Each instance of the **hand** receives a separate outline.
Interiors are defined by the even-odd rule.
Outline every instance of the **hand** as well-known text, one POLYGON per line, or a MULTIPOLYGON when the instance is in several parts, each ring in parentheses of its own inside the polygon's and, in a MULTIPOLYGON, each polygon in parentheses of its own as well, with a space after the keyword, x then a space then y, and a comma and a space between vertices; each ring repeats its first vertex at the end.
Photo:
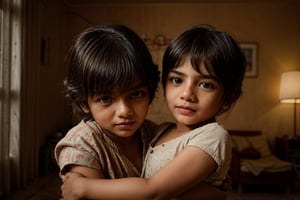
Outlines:
POLYGON ((65 176, 63 182, 62 187, 61 185, 62 196, 64 200, 73 200, 80 199, 80 186, 77 186, 78 180, 84 177, 84 176, 78 173, 74 172, 67 172, 65 176))

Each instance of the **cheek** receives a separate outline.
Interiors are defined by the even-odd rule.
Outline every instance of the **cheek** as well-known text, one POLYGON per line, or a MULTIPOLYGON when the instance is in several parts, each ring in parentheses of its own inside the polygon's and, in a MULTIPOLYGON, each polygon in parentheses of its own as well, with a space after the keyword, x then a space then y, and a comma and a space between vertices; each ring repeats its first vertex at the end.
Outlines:
POLYGON ((165 98, 168 100, 172 99, 174 97, 176 93, 176 88, 174 87, 171 86, 173 85, 167 84, 164 92, 165 98))
POLYGON ((213 112, 218 112, 223 105, 222 97, 218 95, 214 95, 216 96, 213 96, 207 101, 210 102, 208 106, 209 107, 210 107, 213 112))
POLYGON ((101 111, 95 112, 92 112, 92 114, 94 118, 97 122, 97 123, 107 121, 109 119, 111 119, 111 113, 109 112, 105 112, 105 110, 101 111))
POLYGON ((113 107, 104 108, 100 106, 96 106, 98 105, 91 107, 90 109, 91 113, 96 121, 107 120, 107 119, 111 119, 114 112, 114 111, 113 107))
POLYGON ((169 105, 174 101, 174 98, 170 92, 166 92, 168 91, 166 90, 164 98, 165 98, 165 101, 167 105, 169 105), (173 98, 173 101, 170 100, 172 100, 173 98))

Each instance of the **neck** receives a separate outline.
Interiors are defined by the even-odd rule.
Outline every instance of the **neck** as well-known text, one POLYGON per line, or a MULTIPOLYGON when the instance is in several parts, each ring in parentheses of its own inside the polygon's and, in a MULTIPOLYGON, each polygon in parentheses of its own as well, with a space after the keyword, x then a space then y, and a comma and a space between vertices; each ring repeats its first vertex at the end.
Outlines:
POLYGON ((176 122, 176 129, 179 130, 184 131, 182 132, 189 131, 190 131, 199 127, 206 125, 206 124, 216 122, 216 120, 214 116, 213 118, 211 118, 207 120, 194 124, 190 125, 182 124, 183 123, 176 122))
POLYGON ((142 157, 143 147, 142 140, 141 140, 139 132, 135 132, 135 133, 128 137, 120 137, 113 134, 107 131, 102 129, 103 133, 111 139, 116 146, 119 152, 120 153, 124 155, 127 159, 131 161, 134 166, 135 166, 140 172, 142 168, 143 156, 142 157))
POLYGON ((110 132, 103 129, 102 128, 102 132, 112 140, 117 146, 119 148, 123 149, 123 147, 127 147, 137 142, 138 138, 139 138, 138 135, 140 134, 135 133, 130 136, 126 137, 121 137, 114 134, 110 132))

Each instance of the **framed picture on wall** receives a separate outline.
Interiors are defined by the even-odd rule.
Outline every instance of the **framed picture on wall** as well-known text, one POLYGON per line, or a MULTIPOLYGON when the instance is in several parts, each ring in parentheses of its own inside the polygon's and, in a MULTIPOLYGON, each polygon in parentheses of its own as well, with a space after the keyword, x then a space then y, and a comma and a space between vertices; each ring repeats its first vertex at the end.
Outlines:
POLYGON ((247 65, 245 76, 248 77, 257 77, 258 72, 257 59, 257 55, 258 47, 257 43, 240 43, 240 46, 242 50, 244 53, 246 59, 247 65))

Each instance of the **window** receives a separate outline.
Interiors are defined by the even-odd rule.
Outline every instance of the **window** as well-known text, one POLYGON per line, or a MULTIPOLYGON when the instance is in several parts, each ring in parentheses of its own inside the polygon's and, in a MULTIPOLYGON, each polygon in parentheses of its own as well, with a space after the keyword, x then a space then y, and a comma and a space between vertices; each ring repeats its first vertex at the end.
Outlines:
POLYGON ((16 173, 13 169, 17 169, 20 164, 19 159, 19 154, 20 122, 20 97, 21 65, 21 0, 1 0, 0 9, 0 133, 0 175, 1 179, 0 186, 0 196, 9 192, 12 187, 18 187, 19 182, 17 177, 11 178, 11 175, 16 173))

